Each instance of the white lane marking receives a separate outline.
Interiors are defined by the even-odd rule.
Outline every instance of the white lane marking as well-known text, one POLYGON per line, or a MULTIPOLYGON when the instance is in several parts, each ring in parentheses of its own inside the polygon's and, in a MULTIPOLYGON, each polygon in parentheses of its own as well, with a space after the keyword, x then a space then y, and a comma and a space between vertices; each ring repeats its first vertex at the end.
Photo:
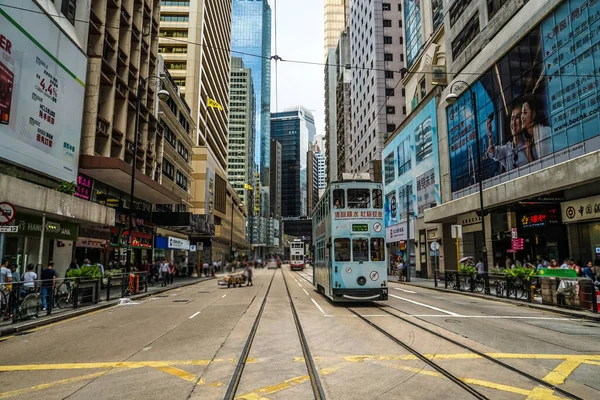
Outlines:
POLYGON ((197 312, 190 316, 189 319, 193 319, 193 318, 201 313, 200 311, 198 312, 197 312))
POLYGON ((325 315, 325 311, 322 308, 316 301, 314 298, 311 298, 311 300, 314 304, 319 310, 323 315, 325 315))
POLYGON ((224 298, 228 295, 226 294, 225 294, 221 297, 224 298))
POLYGON ((310 295, 309 294, 304 288, 302 290, 304 291, 306 295, 310 295))
POLYGON ((302 285, 298 282, 297 283, 302 289, 302 285))
POLYGON ((395 287, 394 289, 404 292, 409 293, 416 294, 416 292, 395 287))
POLYGON ((393 297, 401 300, 404 301, 427 308, 440 312, 453 316, 457 317, 462 315, 449 311, 445 310, 432 306, 418 302, 408 299, 401 297, 395 295, 389 294, 390 297, 393 297))

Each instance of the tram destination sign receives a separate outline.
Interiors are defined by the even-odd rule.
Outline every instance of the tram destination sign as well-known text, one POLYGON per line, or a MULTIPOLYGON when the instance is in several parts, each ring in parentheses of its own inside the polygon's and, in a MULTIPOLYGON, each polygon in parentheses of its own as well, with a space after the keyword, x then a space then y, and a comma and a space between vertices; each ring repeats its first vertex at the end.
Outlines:
POLYGON ((369 230, 368 224, 352 224, 352 232, 368 232, 369 230))

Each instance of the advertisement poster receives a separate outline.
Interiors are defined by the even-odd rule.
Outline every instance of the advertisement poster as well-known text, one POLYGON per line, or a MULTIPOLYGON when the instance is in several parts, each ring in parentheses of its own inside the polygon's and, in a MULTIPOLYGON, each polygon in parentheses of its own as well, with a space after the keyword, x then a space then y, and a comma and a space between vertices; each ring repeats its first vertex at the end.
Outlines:
POLYGON ((405 222, 408 215, 422 217, 424 210, 441 203, 439 183, 438 141, 436 111, 436 102, 433 98, 407 125, 393 140, 388 143, 383 152, 383 167, 385 203, 384 207, 386 227, 405 222), (408 213, 407 210, 407 197, 408 199, 408 213))
MULTIPOLYGON (((600 71, 600 1, 586 0, 569 0, 560 5, 489 69, 472 87, 475 93, 478 125, 477 130, 480 142, 480 153, 484 187, 493 186, 600 149, 599 82, 597 76, 600 71)), ((469 90, 465 87, 457 103, 447 108, 450 153, 451 189, 455 199, 477 191, 477 155, 474 110, 469 90)))
POLYGON ((7 160, 68 182, 76 182, 80 142, 87 58, 33 2, 18 2, 19 9, 3 7, 2 3, 14 3, 2 0, 0 4, 0 157, 7 160))

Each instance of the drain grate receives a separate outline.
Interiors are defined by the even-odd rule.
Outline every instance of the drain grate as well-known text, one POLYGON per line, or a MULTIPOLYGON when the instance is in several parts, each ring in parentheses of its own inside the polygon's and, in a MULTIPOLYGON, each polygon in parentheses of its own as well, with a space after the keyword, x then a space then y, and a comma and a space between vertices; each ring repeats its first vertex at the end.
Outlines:
POLYGON ((190 301, 188 300, 181 299, 179 300, 175 300, 172 302, 179 303, 185 303, 190 301))

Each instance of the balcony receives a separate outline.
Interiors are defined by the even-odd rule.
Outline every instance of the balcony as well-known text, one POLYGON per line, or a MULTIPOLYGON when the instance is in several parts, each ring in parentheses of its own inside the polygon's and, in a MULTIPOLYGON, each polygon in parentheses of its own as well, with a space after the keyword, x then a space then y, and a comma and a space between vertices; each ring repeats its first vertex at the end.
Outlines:
POLYGON ((121 11, 120 19, 121 23, 120 25, 125 27, 129 26, 131 19, 131 17, 128 11, 124 8, 122 8, 121 11))
POLYGON ((123 65, 127 65, 128 56, 127 56, 126 52, 122 50, 119 48, 117 53, 118 59, 123 65))
POLYGON ((113 126, 112 133, 113 138, 115 138, 115 137, 119 139, 119 141, 124 137, 124 133, 117 128, 118 127, 113 126))
POLYGON ((133 155, 135 147, 133 142, 128 139, 126 139, 125 148, 127 152, 131 155, 133 155))
POLYGON ((115 9, 119 8, 120 0, 107 0, 107 8, 111 9, 115 9))
POLYGON ((110 123, 101 117, 99 116, 97 117, 96 130, 96 135, 98 136, 102 136, 108 138, 109 136, 108 130, 109 130, 110 123))
POLYGON ((145 39, 142 39, 141 47, 142 53, 147 55, 149 51, 149 46, 146 41, 145 39))

